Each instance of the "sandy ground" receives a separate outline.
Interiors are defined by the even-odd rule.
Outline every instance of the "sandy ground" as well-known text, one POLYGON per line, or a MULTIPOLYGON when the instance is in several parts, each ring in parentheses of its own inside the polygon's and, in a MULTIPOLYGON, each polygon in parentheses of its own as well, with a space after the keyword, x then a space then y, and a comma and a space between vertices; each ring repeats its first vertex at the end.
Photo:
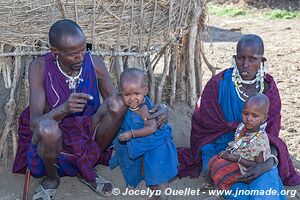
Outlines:
MULTIPOLYGON (((235 52, 235 46, 237 41, 241 34, 248 33, 253 33, 261 35, 265 43, 265 55, 268 60, 269 68, 269 73, 274 76, 279 88, 282 100, 282 126, 280 136, 286 143, 299 171, 300 168, 300 102, 300 89, 299 85, 300 75, 300 19, 286 20, 276 20, 272 21, 262 18, 257 10, 251 16, 235 17, 222 17, 210 16, 208 31, 211 37, 205 41, 205 50, 210 61, 213 65, 224 69, 231 65, 231 57, 235 52)), ((178 146, 187 146, 189 143, 191 109, 183 103, 177 103, 170 111, 170 122, 173 126, 175 142, 178 146)), ((16 175, 11 173, 11 162, 7 167, 0 166, 0 200, 21 199, 24 180, 24 175, 16 175)), ((57 192, 56 199, 74 200, 84 199, 89 200, 101 198, 75 178, 66 177, 61 179, 61 185, 57 192)), ((99 166, 98 169, 104 177, 109 179, 121 192, 125 192, 125 185, 119 168, 112 171, 103 166, 99 166)), ((190 188, 195 190, 199 189, 203 181, 201 177, 198 179, 191 179, 187 178, 174 180, 169 186, 173 189, 179 189, 183 190, 190 188)), ((180 196, 171 195, 170 199, 203 199, 209 196, 206 192, 198 195, 180 196)), ((131 196, 118 195, 108 199, 144 199, 146 196, 131 196)), ((30 198, 38 184, 38 179, 31 178, 30 187, 30 198)), ((300 199, 300 186, 295 187, 286 187, 286 189, 297 190, 297 195, 287 199, 300 199)), ((206 72, 204 78, 207 80, 210 74, 204 66, 206 72)), ((146 189, 143 183, 139 185, 138 189, 146 189)))

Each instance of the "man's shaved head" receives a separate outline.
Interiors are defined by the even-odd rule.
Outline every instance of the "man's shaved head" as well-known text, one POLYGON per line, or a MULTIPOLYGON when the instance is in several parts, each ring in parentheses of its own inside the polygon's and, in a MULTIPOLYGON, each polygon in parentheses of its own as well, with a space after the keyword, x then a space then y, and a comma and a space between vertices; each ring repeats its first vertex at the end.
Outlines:
POLYGON ((81 36, 85 38, 84 34, 82 30, 79 25, 75 22, 71 20, 67 19, 63 19, 56 22, 52 25, 49 31, 49 42, 52 47, 59 48, 60 46, 61 41, 62 41, 64 36, 81 36))

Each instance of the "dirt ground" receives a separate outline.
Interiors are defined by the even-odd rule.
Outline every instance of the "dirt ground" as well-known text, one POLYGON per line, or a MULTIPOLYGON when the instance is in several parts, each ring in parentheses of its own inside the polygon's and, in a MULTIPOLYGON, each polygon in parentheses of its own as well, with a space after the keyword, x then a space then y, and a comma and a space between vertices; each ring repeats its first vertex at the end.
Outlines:
MULTIPOLYGON (((205 51, 210 62, 215 66, 224 69, 231 65, 231 58, 235 51, 235 46, 237 41, 241 34, 250 33, 254 33, 260 35, 263 39, 265 43, 265 56, 268 60, 269 72, 275 79, 279 88, 282 101, 282 126, 280 136, 287 144, 290 153, 294 160, 298 170, 300 169, 300 83, 300 19, 282 20, 267 20, 261 16, 261 11, 257 10, 248 15, 237 17, 224 17, 210 16, 208 32, 210 37, 206 37, 205 44, 205 51)), ((173 133, 177 146, 189 146, 189 141, 190 127, 192 110, 183 103, 178 103, 170 110, 170 114, 169 120, 173 127, 173 133)), ((0 200, 21 199, 24 180, 24 175, 16 175, 11 173, 11 163, 6 167, 0 166, 0 200)), ((57 192, 56 199, 74 200, 85 199, 87 200, 102 199, 87 187, 79 182, 76 178, 67 177, 61 179, 61 185, 57 192)), ((111 171, 106 167, 100 165, 98 168, 102 175, 112 181, 115 186, 123 192, 125 191, 125 185, 119 168, 111 171)), ((196 179, 191 179, 187 178, 174 180, 170 186, 173 189, 183 189, 189 188, 197 190, 202 185, 203 177, 196 179)), ((199 196, 171 196, 170 199, 203 199, 209 195, 201 192, 199 196)), ((144 196, 128 196, 119 195, 108 199, 144 199, 144 196)), ((30 198, 38 184, 38 179, 31 178, 30 187, 30 198)), ((300 199, 300 186, 295 187, 286 187, 286 189, 297 190, 297 197, 288 197, 288 199, 300 199)), ((206 81, 210 75, 206 67, 204 77, 206 81)), ((137 189, 146 188, 142 183, 137 189)))

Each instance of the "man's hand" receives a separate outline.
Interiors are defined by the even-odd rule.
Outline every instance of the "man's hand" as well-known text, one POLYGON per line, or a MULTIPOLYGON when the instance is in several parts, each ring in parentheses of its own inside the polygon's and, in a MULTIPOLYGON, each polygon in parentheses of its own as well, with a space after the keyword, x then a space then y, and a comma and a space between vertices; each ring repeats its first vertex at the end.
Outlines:
POLYGON ((124 132, 125 133, 119 135, 118 137, 119 141, 127 141, 131 139, 133 135, 132 135, 131 131, 128 131, 124 132))
POLYGON ((157 127, 160 128, 161 128, 163 124, 167 122, 168 116, 168 109, 166 105, 164 104, 158 104, 160 105, 156 105, 150 110, 148 111, 152 114, 146 119, 148 120, 152 119, 156 119, 157 123, 157 127))
POLYGON ((64 104, 64 110, 69 113, 71 113, 82 112, 87 102, 87 100, 92 100, 93 98, 94 97, 90 95, 85 93, 71 93, 71 94, 68 99, 64 104))

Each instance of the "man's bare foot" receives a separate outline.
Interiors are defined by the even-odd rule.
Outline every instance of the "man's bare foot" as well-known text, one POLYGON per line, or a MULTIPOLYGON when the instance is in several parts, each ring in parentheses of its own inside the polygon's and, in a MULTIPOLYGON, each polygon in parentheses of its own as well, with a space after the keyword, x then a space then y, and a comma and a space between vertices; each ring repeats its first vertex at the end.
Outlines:
POLYGON ((49 177, 45 177, 42 179, 40 184, 41 184, 44 189, 54 189, 58 188, 58 187, 60 183, 60 177, 58 176, 54 179, 49 179, 49 177))

